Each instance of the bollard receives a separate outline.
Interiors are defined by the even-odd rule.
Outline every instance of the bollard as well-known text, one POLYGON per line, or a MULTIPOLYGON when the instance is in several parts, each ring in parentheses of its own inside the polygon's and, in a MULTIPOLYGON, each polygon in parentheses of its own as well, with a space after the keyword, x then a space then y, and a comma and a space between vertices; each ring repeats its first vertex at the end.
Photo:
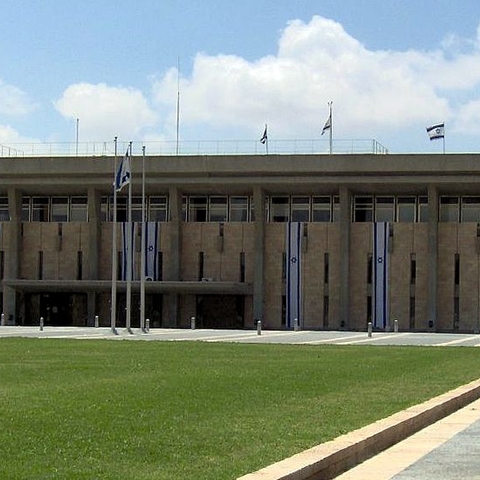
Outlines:
POLYGON ((296 318, 294 318, 293 327, 294 331, 298 331, 299 330, 298 319, 296 318))
POLYGON ((368 337, 372 337, 372 322, 368 322, 367 326, 368 328, 368 337))
POLYGON ((0 317, 0 324, 1 326, 5 326, 5 315, 3 312, 0 317))
POLYGON ((95 328, 98 328, 99 326, 99 317, 97 314, 95 317, 95 328))
POLYGON ((43 331, 44 327, 44 318, 42 317, 40 317, 40 331, 43 331))
POLYGON ((261 335, 262 331, 262 324, 261 320, 257 320, 257 335, 261 335))
POLYGON ((146 325, 145 329, 146 333, 148 333, 150 328, 150 321, 147 317, 146 321, 146 325))
POLYGON ((398 321, 396 318, 394 321, 394 332, 397 333, 398 333, 398 321))
POLYGON ((196 318, 197 317, 193 316, 191 318, 191 328, 193 331, 196 327, 196 318))

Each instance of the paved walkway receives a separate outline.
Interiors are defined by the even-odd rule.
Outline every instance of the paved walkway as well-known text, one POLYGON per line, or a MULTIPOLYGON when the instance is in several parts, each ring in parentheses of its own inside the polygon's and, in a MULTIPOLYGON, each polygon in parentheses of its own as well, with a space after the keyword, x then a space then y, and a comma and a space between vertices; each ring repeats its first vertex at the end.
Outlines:
POLYGON ((106 339, 125 340, 195 341, 216 342, 271 343, 320 345, 324 344, 347 345, 384 345, 401 346, 406 345, 419 346, 457 346, 480 347, 480 334, 474 334, 446 333, 374 332, 370 338, 366 332, 332 331, 282 331, 263 330, 260 335, 254 330, 181 329, 151 329, 147 334, 137 329, 132 329, 132 333, 127 332, 124 328, 117 328, 117 335, 113 334, 110 328, 104 327, 55 327, 45 326, 42 332, 37 326, 22 327, 18 326, 0 326, 0 337, 18 336, 46 338, 106 339))
POLYGON ((336 478, 340 480, 384 480, 388 479, 403 480, 469 480, 480 479, 480 399, 415 434, 336 478))

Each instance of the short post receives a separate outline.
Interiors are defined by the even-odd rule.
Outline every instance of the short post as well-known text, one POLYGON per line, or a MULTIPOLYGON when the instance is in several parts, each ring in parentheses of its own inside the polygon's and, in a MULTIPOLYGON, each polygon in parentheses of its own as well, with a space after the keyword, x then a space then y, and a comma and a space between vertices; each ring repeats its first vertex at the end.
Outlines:
POLYGON ((196 318, 197 317, 193 316, 191 318, 191 328, 193 331, 196 327, 196 318))
POLYGON ((262 331, 262 324, 261 320, 257 320, 256 324, 257 326, 257 335, 261 335, 262 331))
POLYGON ((5 326, 5 315, 3 312, 0 317, 0 326, 5 326))
POLYGON ((298 323, 298 318, 294 318, 293 327, 294 331, 298 331, 299 328, 298 323))
POLYGON ((394 321, 394 333, 398 333, 398 321, 396 318, 394 321))
POLYGON ((98 328, 99 326, 99 317, 97 314, 95 317, 95 328, 98 328))
POLYGON ((368 337, 372 337, 372 322, 368 322, 367 326, 368 332, 368 337))
POLYGON ((44 318, 42 317, 40 317, 40 331, 43 331, 44 327, 44 318))
POLYGON ((148 333, 150 328, 150 321, 147 317, 146 321, 146 325, 145 329, 146 333, 148 333))

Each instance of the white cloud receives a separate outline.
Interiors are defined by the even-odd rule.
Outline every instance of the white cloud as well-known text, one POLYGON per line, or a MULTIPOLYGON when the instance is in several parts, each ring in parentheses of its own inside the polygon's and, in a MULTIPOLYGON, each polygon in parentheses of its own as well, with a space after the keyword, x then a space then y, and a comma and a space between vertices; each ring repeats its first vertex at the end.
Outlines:
MULTIPOLYGON (((376 136, 393 129, 416 125, 424 127, 432 122, 448 120, 455 125, 458 112, 465 108, 471 117, 476 115, 477 102, 468 104, 462 97, 475 97, 475 89, 480 89, 480 53, 476 45, 477 40, 465 41, 462 53, 448 51, 447 46, 460 43, 452 37, 437 49, 430 51, 394 51, 370 50, 346 32, 339 23, 316 15, 308 24, 298 20, 291 21, 281 34, 277 54, 250 62, 238 56, 198 54, 195 59, 192 74, 181 80, 182 124, 187 125, 227 126, 257 132, 265 122, 269 123, 271 132, 281 138, 308 137, 319 133, 327 115, 327 102, 333 99, 335 128, 338 135, 353 138, 361 135, 376 136)), ((153 81, 153 94, 159 108, 170 108, 170 128, 174 118, 177 82, 176 69, 153 81)), ((463 123, 459 121, 456 129, 461 132, 463 123)), ((480 122, 475 131, 480 134, 480 122)))
POLYGON ((23 116, 33 111, 37 106, 29 100, 27 94, 17 87, 12 85, 7 84, 0 80, 0 114, 7 116, 23 116))
POLYGON ((0 152, 2 156, 22 156, 29 153, 32 145, 40 142, 40 140, 22 136, 18 131, 9 125, 0 124, 0 152))
POLYGON ((65 118, 79 119, 79 125, 80 139, 86 141, 111 139, 116 136, 126 141, 141 138, 148 129, 154 126, 158 120, 157 115, 149 105, 143 94, 138 90, 132 88, 114 87, 103 84, 78 83, 70 86, 64 91, 60 99, 55 102, 55 107, 65 118))

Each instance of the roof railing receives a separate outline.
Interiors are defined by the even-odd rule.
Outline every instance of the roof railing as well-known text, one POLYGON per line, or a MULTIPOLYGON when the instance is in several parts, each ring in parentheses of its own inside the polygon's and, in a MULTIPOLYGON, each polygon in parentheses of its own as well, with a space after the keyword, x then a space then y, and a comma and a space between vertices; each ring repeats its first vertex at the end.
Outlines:
MULTIPOLYGON (((306 154, 329 154, 329 141, 321 139, 279 140, 268 140, 268 146, 257 141, 247 140, 200 140, 166 141, 132 142, 133 155, 142 155, 142 146, 145 146, 147 155, 180 156, 199 155, 227 155, 306 154)), ((0 145, 0 157, 50 157, 73 156, 113 156, 115 149, 114 140, 107 142, 76 142, 15 143, 10 146, 0 145)), ((333 139, 332 154, 389 154, 388 149, 374 139, 333 139)), ((129 142, 119 142, 117 144, 117 153, 120 157, 127 149, 129 142)))

